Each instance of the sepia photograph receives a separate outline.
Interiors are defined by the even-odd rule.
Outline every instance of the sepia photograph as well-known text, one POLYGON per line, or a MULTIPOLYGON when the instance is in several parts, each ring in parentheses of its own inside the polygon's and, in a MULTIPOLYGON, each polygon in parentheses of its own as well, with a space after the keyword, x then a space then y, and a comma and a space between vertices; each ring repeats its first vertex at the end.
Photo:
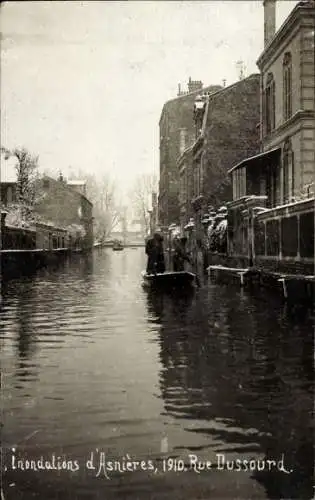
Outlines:
POLYGON ((0 71, 1 137, 0 188, 0 360, 1 500, 313 500, 315 496, 314 423, 315 235, 315 0, 164 0, 34 1, 3 1, 0 8, 1 46, 0 71))

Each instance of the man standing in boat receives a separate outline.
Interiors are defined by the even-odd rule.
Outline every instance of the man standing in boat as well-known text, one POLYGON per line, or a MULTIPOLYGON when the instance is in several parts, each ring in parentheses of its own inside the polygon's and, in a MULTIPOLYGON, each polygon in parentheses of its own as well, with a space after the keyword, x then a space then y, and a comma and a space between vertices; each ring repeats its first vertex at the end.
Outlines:
POLYGON ((147 268, 146 270, 147 274, 164 273, 165 271, 165 263, 163 247, 163 237, 159 233, 155 233, 153 237, 148 240, 146 244, 145 251, 148 257, 147 268))
POLYGON ((191 261, 186 251, 186 247, 187 239, 186 237, 181 237, 181 239, 177 236, 176 235, 173 241, 174 250, 173 259, 173 268, 174 272, 178 272, 186 270, 185 269, 185 261, 191 263, 191 261))

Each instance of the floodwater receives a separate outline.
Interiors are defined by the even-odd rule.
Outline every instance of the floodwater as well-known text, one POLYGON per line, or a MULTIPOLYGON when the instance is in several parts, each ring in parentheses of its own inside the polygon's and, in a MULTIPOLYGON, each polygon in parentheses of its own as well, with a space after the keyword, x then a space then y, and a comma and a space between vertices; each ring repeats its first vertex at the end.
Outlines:
POLYGON ((290 314, 278 300, 269 297, 254 297, 239 288, 207 282, 200 288, 181 296, 151 294, 141 287, 140 274, 145 265, 144 250, 128 248, 121 252, 101 249, 88 257, 79 256, 55 269, 38 271, 36 275, 12 280, 2 284, 0 323, 2 383, 1 395, 2 417, 3 474, 2 499, 161 499, 246 499, 313 499, 313 319, 309 314, 297 316, 290 314))

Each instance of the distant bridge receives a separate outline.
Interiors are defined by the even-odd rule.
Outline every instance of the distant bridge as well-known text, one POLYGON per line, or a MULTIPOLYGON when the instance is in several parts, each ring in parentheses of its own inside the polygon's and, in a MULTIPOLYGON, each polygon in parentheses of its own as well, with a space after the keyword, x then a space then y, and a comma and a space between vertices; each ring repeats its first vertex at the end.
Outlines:
POLYGON ((126 231, 125 233, 121 232, 112 232, 109 238, 111 240, 119 240, 123 242, 126 246, 144 246, 145 244, 145 234, 142 233, 144 232, 138 232, 126 231))

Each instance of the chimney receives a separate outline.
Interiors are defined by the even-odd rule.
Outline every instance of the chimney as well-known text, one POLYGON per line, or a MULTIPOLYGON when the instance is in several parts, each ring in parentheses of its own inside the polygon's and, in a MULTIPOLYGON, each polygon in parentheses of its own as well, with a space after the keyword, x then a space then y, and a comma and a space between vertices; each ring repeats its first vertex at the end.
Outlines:
POLYGON ((189 93, 197 91, 202 90, 203 86, 203 83, 200 81, 193 81, 190 76, 189 78, 188 87, 188 91, 189 93))
POLYGON ((264 12, 264 47, 266 48, 267 46, 273 38, 276 32, 276 0, 263 0, 264 12))

